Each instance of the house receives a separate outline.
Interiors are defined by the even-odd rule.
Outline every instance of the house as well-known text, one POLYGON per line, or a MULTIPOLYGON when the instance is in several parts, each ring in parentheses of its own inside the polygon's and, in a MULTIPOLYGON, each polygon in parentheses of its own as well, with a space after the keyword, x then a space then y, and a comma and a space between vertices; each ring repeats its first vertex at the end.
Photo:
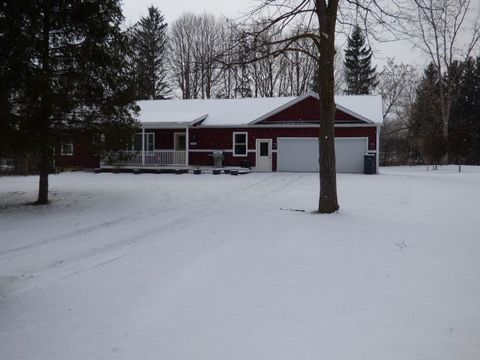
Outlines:
MULTIPOLYGON (((135 137, 133 147, 101 163, 102 167, 122 166, 127 167, 181 167, 214 166, 214 155, 221 154, 224 166, 232 167, 237 166, 250 167, 255 171, 300 171, 309 172, 318 171, 319 100, 317 93, 309 92, 301 96, 262 98, 187 100, 159 100, 139 101, 141 131, 135 137)), ((364 155, 368 153, 375 154, 378 168, 378 155, 380 128, 382 121, 382 102, 380 96, 370 95, 360 96, 336 96, 335 137, 337 172, 363 173, 364 155)), ((75 155, 74 143, 69 149, 74 161, 75 155)))

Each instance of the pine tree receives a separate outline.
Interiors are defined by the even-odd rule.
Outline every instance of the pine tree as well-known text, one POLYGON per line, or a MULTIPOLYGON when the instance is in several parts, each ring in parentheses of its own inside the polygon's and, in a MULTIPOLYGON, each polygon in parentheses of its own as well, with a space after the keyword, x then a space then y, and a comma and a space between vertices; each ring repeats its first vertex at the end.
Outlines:
POLYGON ((430 64, 426 69, 416 92, 416 98, 411 110, 410 128, 410 136, 413 140, 414 146, 414 152, 424 158, 436 168, 446 151, 446 142, 443 133, 443 125, 440 112, 439 83, 441 80, 434 64, 430 64))
MULTIPOLYGON (((1 52, 0 63, 8 64, 19 61, 14 69, 12 64, 9 69, 19 76, 18 84, 10 81, 5 85, 2 104, 1 123, 11 121, 12 142, 23 144, 22 151, 37 154, 40 180, 37 204, 48 204, 48 177, 53 165, 54 154, 65 136, 76 131, 96 138, 98 146, 102 145, 100 134, 108 134, 106 143, 113 146, 129 138, 135 123, 133 116, 137 109, 134 103, 134 90, 126 61, 128 50, 128 41, 122 30, 123 17, 119 0, 90 1, 86 0, 41 0, 36 1, 20 0, 1 3, 0 12, 0 39, 11 47, 9 52, 1 52), (10 54, 15 54, 12 60, 10 54)), ((11 75, 2 73, 0 81, 11 75)))
POLYGON ((449 133, 449 157, 455 160, 459 163, 480 164, 480 120, 478 116, 480 112, 480 100, 478 96, 480 89, 480 58, 474 59, 470 58, 465 61, 462 74, 454 88, 455 96, 452 102, 450 110, 449 133))
POLYGON ((170 97, 170 90, 167 81, 166 60, 167 26, 161 13, 156 7, 152 6, 148 8, 148 15, 140 19, 133 31, 132 43, 134 51, 134 64, 137 75, 137 99, 165 99, 170 97))
POLYGON ((248 52, 249 48, 247 35, 244 33, 242 33, 238 42, 239 42, 240 51, 238 53, 238 57, 237 61, 239 65, 238 65, 236 69, 235 80, 235 84, 234 91, 235 97, 247 98, 252 96, 251 81, 250 73, 248 66, 249 56, 248 52))
POLYGON ((370 47, 365 44, 365 38, 360 27, 356 26, 352 34, 348 39, 347 48, 345 51, 345 58, 344 62, 345 70, 345 77, 347 88, 344 93, 351 95, 371 94, 377 85, 376 67, 371 66, 372 51, 370 47))

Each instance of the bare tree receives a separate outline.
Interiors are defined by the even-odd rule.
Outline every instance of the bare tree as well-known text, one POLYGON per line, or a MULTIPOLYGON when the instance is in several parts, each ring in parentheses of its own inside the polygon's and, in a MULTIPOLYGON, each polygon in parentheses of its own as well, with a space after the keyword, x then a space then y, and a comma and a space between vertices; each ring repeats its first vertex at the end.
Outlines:
POLYGON ((216 97, 219 91, 220 85, 221 67, 218 61, 222 53, 222 45, 225 23, 212 15, 207 14, 203 14, 196 17, 194 33, 194 53, 195 69, 199 74, 199 97, 203 99, 208 98, 216 97))
POLYGON ((418 76, 416 69, 412 65, 404 64, 396 64, 393 58, 388 58, 386 64, 379 74, 378 92, 382 95, 383 103, 383 115, 384 119, 393 119, 398 117, 399 112, 402 112, 404 108, 410 104, 412 100, 411 98, 414 93, 417 84, 418 76))
POLYGON ((219 61, 222 51, 225 29, 225 23, 212 15, 206 14, 198 15, 190 13, 186 13, 181 16, 172 24, 169 39, 170 70, 172 75, 173 81, 179 88, 184 99, 199 98, 209 98, 221 95, 221 67, 219 61))
POLYGON ((315 61, 318 72, 317 80, 320 98, 319 115, 320 120, 319 147, 320 192, 318 208, 318 213, 333 213, 339 209, 337 194, 334 137, 335 104, 334 97, 335 83, 334 79, 335 61, 335 29, 337 18, 339 0, 297 0, 272 0, 263 2, 249 14, 251 20, 268 14, 267 18, 257 23, 257 29, 249 33, 256 41, 254 46, 262 50, 257 60, 269 57, 278 57, 292 51, 301 53, 310 57, 315 61), (264 35, 272 32, 277 35, 293 25, 298 26, 298 31, 285 37, 264 35), (299 46, 301 39, 310 41, 315 52, 313 53, 299 46))
POLYGON ((297 27, 300 31, 279 39, 269 37, 259 44, 260 47, 275 45, 275 49, 263 56, 282 56, 289 52, 299 52, 314 59, 318 70, 316 79, 318 92, 320 96, 319 116, 320 120, 319 145, 320 193, 318 211, 322 213, 333 213, 339 208, 337 195, 334 138, 335 103, 334 99, 335 87, 335 48, 336 28, 337 24, 349 26, 358 23, 359 17, 365 25, 369 19, 383 28, 390 28, 387 19, 404 20, 398 16, 402 0, 393 0, 383 3, 379 0, 263 0, 249 15, 250 19, 264 18, 259 24, 260 28, 250 34, 256 39, 260 39, 262 35, 274 29, 274 33, 297 27), (302 39, 311 42, 314 53, 308 51, 298 44, 302 39))
POLYGON ((248 28, 243 30, 249 35, 250 43, 250 50, 255 61, 250 62, 251 73, 253 82, 253 95, 256 97, 273 97, 279 93, 280 80, 286 63, 282 58, 285 55, 279 56, 278 52, 280 48, 280 44, 283 38, 283 30, 274 26, 268 26, 266 20, 262 19, 256 22, 248 28))
POLYGON ((185 14, 180 17, 172 24, 169 35, 169 64, 173 82, 177 85, 182 94, 183 99, 195 98, 194 79, 193 81, 194 71, 193 44, 194 28, 194 14, 185 14))
POLYGON ((381 163, 386 165, 389 164, 402 164, 407 162, 409 158, 408 135, 410 109, 415 100, 415 95, 419 77, 416 70, 413 66, 404 64, 397 64, 390 57, 378 77, 379 81, 378 90, 382 96, 383 102, 383 115, 384 119, 381 142, 381 163))
MULTIPOLYGON (((297 52, 287 52, 280 58, 283 62, 282 70, 279 87, 279 95, 284 96, 298 96, 303 94, 310 90, 316 74, 317 68, 316 60, 311 56, 310 56, 305 53, 314 54, 316 49, 308 39, 299 39, 297 42, 297 46, 306 52, 295 51, 297 52)), ((292 33, 286 36, 295 36, 299 29, 295 29, 292 33)))
MULTIPOLYGON (((342 50, 340 51, 336 48, 334 63, 334 93, 339 94, 343 93, 344 89, 346 88, 345 75, 344 76, 345 70, 343 60, 342 50)), ((318 70, 319 69, 315 68, 315 72, 311 83, 311 87, 315 92, 319 93, 318 84, 318 70)))
POLYGON ((343 55, 341 51, 336 50, 334 62, 334 72, 335 90, 335 94, 341 94, 344 89, 346 85, 345 82, 345 78, 344 71, 345 73, 343 55))
POLYGON ((239 30, 234 23, 230 23, 225 29, 223 34, 221 64, 221 71, 222 93, 220 96, 225 98, 252 97, 252 90, 251 65, 249 62, 251 55, 248 51, 250 47, 247 43, 248 41, 247 36, 239 30), (239 48, 237 52, 229 51, 235 47, 239 48))

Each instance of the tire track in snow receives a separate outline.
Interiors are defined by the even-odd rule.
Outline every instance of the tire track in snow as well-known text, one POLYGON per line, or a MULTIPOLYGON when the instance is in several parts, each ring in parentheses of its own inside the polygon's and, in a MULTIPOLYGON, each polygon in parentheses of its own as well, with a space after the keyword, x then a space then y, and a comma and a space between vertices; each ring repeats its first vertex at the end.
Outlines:
MULTIPOLYGON (((131 215, 126 215, 97 224, 57 235, 48 239, 18 248, 13 251, 3 251, 4 255, 21 255, 35 256, 35 251, 43 251, 46 246, 52 246, 56 243, 67 238, 75 239, 75 244, 86 244, 86 248, 79 248, 67 249, 67 254, 58 253, 54 248, 51 255, 26 272, 25 277, 31 279, 33 275, 38 278, 34 282, 36 287, 95 268, 105 265, 136 252, 141 251, 152 246, 159 246, 163 243, 181 235, 177 230, 184 229, 207 228, 229 218, 238 216, 248 204, 263 203, 263 198, 267 195, 282 191, 294 184, 298 185, 307 179, 304 174, 295 174, 294 176, 280 177, 266 177, 260 180, 241 187, 243 196, 239 197, 234 193, 239 190, 238 185, 243 185, 243 182, 227 188, 212 199, 206 202, 204 196, 182 198, 183 192, 180 192, 169 200, 177 204, 159 211, 158 207, 153 206, 131 215), (91 239, 112 238, 112 231, 116 234, 112 239, 90 248, 91 239), (172 213, 181 212, 179 216, 170 217, 163 215, 172 213), (60 273, 54 276, 54 280, 50 279, 49 272, 60 273), (228 202, 230 206, 226 209, 224 202, 228 202), (39 282, 38 277, 46 278, 39 282)), ((28 286, 8 294, 26 291, 32 287, 28 286)), ((70 243, 63 243, 60 247, 68 247, 70 243)))

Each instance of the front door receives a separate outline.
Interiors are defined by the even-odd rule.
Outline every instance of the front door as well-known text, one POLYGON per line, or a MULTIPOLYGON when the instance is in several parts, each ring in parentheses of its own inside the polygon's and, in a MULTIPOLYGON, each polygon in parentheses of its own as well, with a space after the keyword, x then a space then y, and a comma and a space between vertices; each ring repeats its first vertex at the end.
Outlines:
POLYGON ((272 139, 256 139, 256 171, 263 171, 267 172, 272 171, 272 139))
POLYGON ((185 151, 186 149, 186 134, 184 133, 175 133, 174 136, 174 147, 175 151, 185 151))

